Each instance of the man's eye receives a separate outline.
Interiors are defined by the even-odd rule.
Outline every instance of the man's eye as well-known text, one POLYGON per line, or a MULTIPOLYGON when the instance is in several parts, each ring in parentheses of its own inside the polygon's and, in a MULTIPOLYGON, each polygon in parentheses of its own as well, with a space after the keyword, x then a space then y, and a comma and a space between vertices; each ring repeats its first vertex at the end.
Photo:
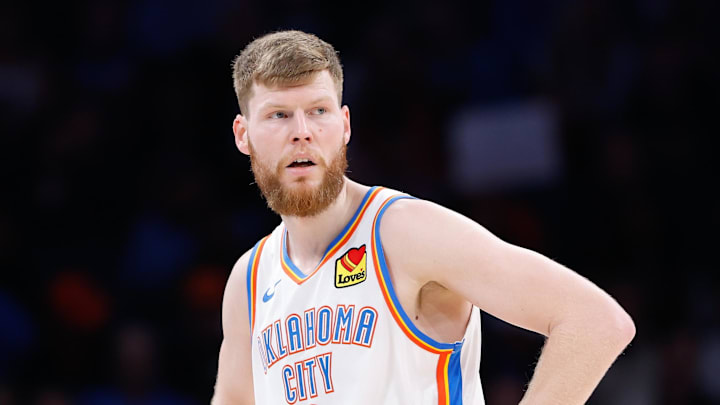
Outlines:
POLYGON ((323 107, 319 107, 314 110, 314 114, 319 115, 326 113, 328 111, 323 107))
POLYGON ((283 112, 275 112, 270 115, 270 118, 275 119, 281 119, 286 117, 287 115, 283 112))

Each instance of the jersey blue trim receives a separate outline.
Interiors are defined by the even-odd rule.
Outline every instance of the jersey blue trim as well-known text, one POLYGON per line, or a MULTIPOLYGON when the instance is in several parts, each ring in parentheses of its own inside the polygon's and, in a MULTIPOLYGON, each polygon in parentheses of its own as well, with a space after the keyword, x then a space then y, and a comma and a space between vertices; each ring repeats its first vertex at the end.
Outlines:
POLYGON ((461 356, 461 352, 462 346, 459 346, 450 356, 448 366, 448 381, 449 399, 450 397, 449 405, 463 405, 462 390, 462 379, 461 356))
POLYGON ((301 279, 307 278, 307 275, 302 272, 292 261, 287 253, 287 241, 288 233, 286 228, 283 234, 283 238, 282 251, 283 259, 287 265, 288 265, 295 275, 301 279))
POLYGON ((248 302, 248 307, 247 305, 248 313, 248 320, 250 324, 251 331, 253 326, 252 309, 255 304, 252 299, 252 269, 256 253, 259 246, 263 239, 257 242, 253 248, 251 255, 249 259, 246 277, 247 298, 248 302))
POLYGON ((461 342, 451 343, 445 343, 439 342, 431 338, 418 329, 407 315, 398 298, 395 292, 385 258, 384 251, 381 240, 380 231, 380 226, 382 217, 389 206, 399 199, 415 199, 415 197, 404 195, 399 195, 391 199, 383 206, 379 212, 375 227, 374 232, 381 271, 386 282, 386 285, 391 299, 403 321, 409 327, 413 334, 427 344, 440 350, 455 349, 459 350, 458 345, 462 346, 461 342))
MULTIPOLYGON (((333 239, 324 252, 323 259, 328 253, 345 235, 360 214, 367 201, 374 191, 379 186, 372 186, 366 193, 351 219, 346 224, 340 233, 333 239)), ((288 233, 286 227, 283 233, 283 239, 282 250, 283 260, 298 278, 302 279, 306 279, 308 276, 301 271, 292 261, 287 253, 287 237, 288 233)))

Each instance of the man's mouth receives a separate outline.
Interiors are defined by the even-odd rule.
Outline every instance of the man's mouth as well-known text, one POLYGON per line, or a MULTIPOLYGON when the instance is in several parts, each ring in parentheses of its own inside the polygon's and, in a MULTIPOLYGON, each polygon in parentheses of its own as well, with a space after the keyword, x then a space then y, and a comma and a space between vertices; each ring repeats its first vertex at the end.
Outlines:
POLYGON ((287 167, 308 167, 313 166, 316 164, 315 163, 308 159, 303 158, 301 159, 297 159, 290 163, 287 167))

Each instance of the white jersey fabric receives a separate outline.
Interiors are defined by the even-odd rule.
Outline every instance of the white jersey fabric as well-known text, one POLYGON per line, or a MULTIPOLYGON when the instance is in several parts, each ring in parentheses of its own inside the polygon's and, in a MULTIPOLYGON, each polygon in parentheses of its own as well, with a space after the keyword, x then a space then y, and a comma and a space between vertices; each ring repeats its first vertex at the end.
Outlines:
POLYGON ((304 273, 293 264, 287 253, 287 232, 283 223, 253 248, 249 262, 247 279, 249 316, 252 333, 252 367, 256 404, 479 404, 484 404, 479 372, 481 334, 479 310, 474 306, 462 341, 451 343, 437 342, 417 329, 401 306, 395 293, 382 249, 379 225, 386 208, 398 199, 410 196, 386 188, 373 187, 367 193, 350 222, 330 245, 319 265, 309 273, 304 273))

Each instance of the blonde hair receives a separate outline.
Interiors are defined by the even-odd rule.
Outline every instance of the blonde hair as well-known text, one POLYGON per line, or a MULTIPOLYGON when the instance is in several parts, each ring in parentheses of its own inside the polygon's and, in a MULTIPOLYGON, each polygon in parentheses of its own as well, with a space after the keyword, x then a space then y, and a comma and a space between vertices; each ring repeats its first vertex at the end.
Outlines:
POLYGON ((254 40, 243 49, 233 62, 233 83, 241 113, 248 115, 248 102, 252 94, 252 84, 256 83, 268 86, 281 86, 301 84, 311 80, 317 72, 328 70, 334 81, 337 90, 338 102, 342 103, 343 71, 336 50, 331 45, 314 35, 299 31, 290 30, 271 33, 254 40))

